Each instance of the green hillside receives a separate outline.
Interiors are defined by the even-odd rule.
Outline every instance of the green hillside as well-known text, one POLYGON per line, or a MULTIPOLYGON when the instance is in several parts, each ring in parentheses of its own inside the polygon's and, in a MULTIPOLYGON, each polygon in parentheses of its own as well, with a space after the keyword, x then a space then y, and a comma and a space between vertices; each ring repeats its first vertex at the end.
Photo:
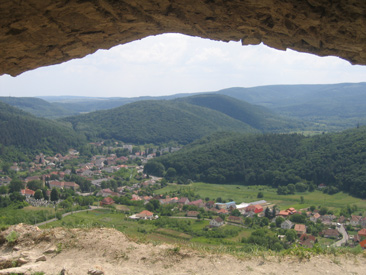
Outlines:
POLYGON ((78 135, 71 129, 58 122, 35 117, 30 114, 18 109, 4 103, 0 102, 0 123, 1 127, 0 136, 0 143, 2 150, 1 158, 5 158, 5 151, 8 152, 6 158, 8 158, 12 151, 19 150, 23 153, 48 152, 64 152, 71 147, 75 147, 80 145, 86 140, 78 135), (10 152, 8 148, 12 148, 10 152))
POLYGON ((32 97, 0 97, 0 101, 1 101, 14 107, 21 109, 26 112, 28 112, 38 117, 50 118, 50 119, 68 116, 78 113, 76 112, 72 112, 56 105, 41 99, 32 97))
POLYGON ((228 96, 216 94, 204 94, 177 99, 177 101, 181 101, 215 110, 223 113, 233 118, 241 121, 253 127, 262 131, 278 132, 293 131, 297 129, 304 129, 305 124, 298 121, 291 120, 288 118, 279 116, 272 111, 262 106, 254 105, 228 96))
POLYGON ((94 112, 82 115, 65 118, 63 120, 71 123, 75 130, 86 134, 89 139, 100 138, 121 140, 125 142, 138 143, 152 143, 159 144, 173 141, 182 144, 186 144, 211 133, 219 131, 254 132, 258 132, 257 130, 242 122, 216 111, 182 102, 166 101, 138 101, 140 102, 131 103, 114 109, 94 112))
POLYGON ((339 84, 309 85, 276 85, 247 88, 235 87, 217 91, 217 93, 233 97, 254 104, 264 106, 281 114, 307 122, 319 123, 324 125, 324 130, 338 131, 353 127, 359 123, 362 125, 366 125, 366 87, 366 83, 343 83, 339 84))
POLYGON ((162 163, 166 169, 175 168, 178 175, 188 179, 217 183, 235 183, 247 185, 269 185, 275 187, 304 182, 308 187, 313 184, 317 185, 323 183, 331 187, 328 192, 345 191, 359 197, 366 198, 366 127, 361 127, 357 129, 348 130, 340 133, 327 134, 309 137, 297 134, 274 134, 256 135, 225 133, 215 134, 192 143, 176 153, 158 158, 154 161, 162 163))

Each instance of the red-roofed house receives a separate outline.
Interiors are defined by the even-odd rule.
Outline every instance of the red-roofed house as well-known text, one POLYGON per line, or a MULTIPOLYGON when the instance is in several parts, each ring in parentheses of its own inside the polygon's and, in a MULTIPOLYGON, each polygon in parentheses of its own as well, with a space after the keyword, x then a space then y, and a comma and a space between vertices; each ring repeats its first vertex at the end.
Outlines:
POLYGON ((177 203, 182 206, 185 205, 186 205, 190 202, 188 198, 184 197, 182 198, 180 198, 177 203))
POLYGON ((198 207, 203 207, 204 205, 203 201, 202 200, 202 199, 194 201, 188 203, 188 205, 194 205, 198 207))
POLYGON ((260 205, 254 205, 255 209, 254 213, 257 213, 255 214, 262 212, 263 212, 263 207, 260 205))
POLYGON ((224 215, 229 214, 229 211, 226 209, 221 209, 216 212, 219 214, 226 214, 224 215))
POLYGON ((187 213, 187 217, 197 217, 200 213, 201 212, 195 211, 188 211, 187 213))
POLYGON ((289 213, 287 211, 283 210, 282 209, 279 213, 279 216, 286 217, 288 217, 289 213))
POLYGON ((35 192, 36 191, 31 190, 26 188, 27 189, 21 189, 21 193, 22 195, 27 197, 34 196, 35 192))
POLYGON ((136 218, 137 217, 141 219, 152 219, 154 218, 153 213, 147 210, 144 210, 142 211, 138 214, 136 214, 136 218))
POLYGON ((111 197, 107 197, 105 198, 100 202, 100 206, 106 205, 110 205, 115 203, 113 199, 111 197))
POLYGON ((361 237, 366 237, 366 228, 361 229, 359 232, 358 230, 358 235, 361 237))
POLYGON ((365 249, 366 247, 366 239, 364 240, 359 243, 362 248, 365 249))
POLYGON ((295 224, 294 230, 296 231, 298 235, 301 235, 306 233, 306 226, 303 224, 295 224))

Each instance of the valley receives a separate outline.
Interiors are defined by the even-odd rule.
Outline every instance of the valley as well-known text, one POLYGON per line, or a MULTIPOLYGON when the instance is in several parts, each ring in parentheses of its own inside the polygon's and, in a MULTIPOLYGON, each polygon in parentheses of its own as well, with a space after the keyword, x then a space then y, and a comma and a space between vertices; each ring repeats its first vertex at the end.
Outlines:
MULTIPOLYGON (((261 92, 256 99, 244 91, 232 88, 221 92, 185 96, 181 95, 151 100, 130 99, 122 104, 116 98, 112 109, 106 99, 86 99, 96 105, 99 100, 106 109, 95 111, 84 109, 85 114, 71 113, 67 109, 39 99, 5 100, 0 105, 0 121, 2 128, 0 135, 0 225, 5 235, 2 240, 3 248, 17 246, 19 235, 14 228, 20 223, 38 226, 28 230, 61 230, 92 233, 96 230, 105 230, 120 237, 120 232, 131 241, 150 245, 169 246, 168 252, 178 257, 181 253, 207 253, 214 255, 222 254, 238 257, 269 255, 277 257, 292 255, 300 259, 333 255, 335 248, 340 255, 364 255, 366 222, 366 176, 364 167, 366 163, 366 127, 359 123, 351 127, 332 124, 334 113, 318 114, 324 121, 308 119, 303 115, 285 113, 292 108, 298 111, 308 103, 300 97, 297 102, 279 104, 274 98, 270 109, 260 100, 261 92), (247 103, 234 96, 246 96, 247 103)), ((78 101, 86 103, 83 98, 63 98, 76 106, 78 101)), ((345 108, 346 115, 353 124, 356 118, 350 109, 345 108)), ((363 83, 349 87, 347 83, 342 86, 358 90, 363 83)), ((317 94, 322 87, 315 86, 310 91, 317 94)), ((55 239, 67 250, 75 249, 55 239)), ((262 88, 263 97, 267 97, 266 90, 273 87, 262 88)), ((304 93, 304 87, 299 87, 298 94, 304 93)), ((127 261, 129 257, 127 252, 122 258, 127 261)))

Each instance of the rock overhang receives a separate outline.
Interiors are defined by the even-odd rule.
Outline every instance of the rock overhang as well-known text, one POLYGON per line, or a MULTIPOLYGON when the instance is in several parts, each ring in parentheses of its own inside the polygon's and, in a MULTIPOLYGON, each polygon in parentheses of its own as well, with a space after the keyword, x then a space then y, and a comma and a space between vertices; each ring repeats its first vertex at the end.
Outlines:
POLYGON ((338 56, 354 64, 366 65, 366 1, 346 0, 303 0, 299 1, 289 0, 233 0, 229 1, 219 0, 198 1, 194 0, 132 0, 128 1, 112 0, 77 1, 45 0, 28 0, 26 1, 2 1, 0 12, 0 75, 7 74, 15 76, 25 71, 44 66, 61 63, 76 58, 81 58, 100 49, 106 49, 152 35, 173 32, 221 41, 241 41, 243 45, 263 43, 271 47, 282 50, 289 48, 297 51, 311 53, 321 56, 338 56))

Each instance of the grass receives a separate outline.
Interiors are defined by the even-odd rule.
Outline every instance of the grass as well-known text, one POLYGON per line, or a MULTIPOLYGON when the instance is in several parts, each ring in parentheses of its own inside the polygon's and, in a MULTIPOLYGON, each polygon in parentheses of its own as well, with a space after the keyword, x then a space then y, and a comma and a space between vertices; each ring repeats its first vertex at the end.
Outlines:
POLYGON ((335 209, 339 209, 348 205, 357 205, 360 210, 365 211, 366 209, 366 204, 364 200, 356 198, 342 192, 332 195, 324 194, 320 191, 297 193, 294 195, 277 195, 277 189, 266 186, 251 186, 220 184, 211 184, 199 182, 195 182, 189 185, 169 185, 161 189, 154 191, 158 194, 162 194, 172 192, 176 192, 181 188, 190 188, 197 194, 199 194, 202 198, 209 197, 211 200, 220 197, 224 200, 228 201, 232 199, 238 203, 245 202, 251 202, 261 200, 256 197, 260 190, 264 195, 262 199, 278 206, 282 209, 292 207, 299 209, 310 207, 311 205, 318 206, 324 206, 335 209), (304 204, 300 204, 300 196, 304 196, 304 204))

